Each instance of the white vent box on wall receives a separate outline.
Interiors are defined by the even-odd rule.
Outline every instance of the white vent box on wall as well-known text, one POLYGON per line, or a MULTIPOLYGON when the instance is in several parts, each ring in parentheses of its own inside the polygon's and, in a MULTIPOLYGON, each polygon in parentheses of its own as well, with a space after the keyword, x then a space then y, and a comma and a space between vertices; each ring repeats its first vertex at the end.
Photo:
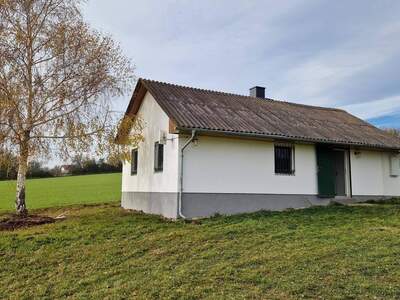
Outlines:
POLYGON ((167 132, 162 130, 159 131, 159 135, 158 142, 161 144, 166 144, 167 138, 167 132))
POLYGON ((393 176, 400 176, 400 155, 398 154, 394 154, 390 156, 390 175, 393 176))

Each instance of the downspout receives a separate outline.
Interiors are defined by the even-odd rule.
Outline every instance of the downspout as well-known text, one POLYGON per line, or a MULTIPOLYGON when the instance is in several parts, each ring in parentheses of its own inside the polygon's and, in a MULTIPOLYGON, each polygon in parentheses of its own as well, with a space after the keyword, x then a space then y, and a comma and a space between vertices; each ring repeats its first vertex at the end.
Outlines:
POLYGON ((180 173, 179 177, 180 183, 178 199, 178 214, 180 218, 186 219, 186 216, 183 215, 182 208, 182 204, 183 184, 183 180, 184 160, 184 151, 188 146, 194 140, 196 136, 196 130, 192 130, 192 134, 190 138, 184 145, 181 150, 181 154, 180 173))

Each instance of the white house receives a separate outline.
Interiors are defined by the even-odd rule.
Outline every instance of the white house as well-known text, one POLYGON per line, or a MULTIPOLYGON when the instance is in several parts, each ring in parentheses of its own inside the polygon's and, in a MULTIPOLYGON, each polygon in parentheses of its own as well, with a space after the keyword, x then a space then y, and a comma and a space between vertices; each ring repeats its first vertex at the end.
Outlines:
MULTIPOLYGON (((162 215, 169 218, 183 218, 204 217, 216 214, 231 214, 261 210, 282 210, 288 208, 298 208, 328 204, 331 200, 360 201, 400 196, 400 141, 377 128, 340 109, 317 107, 267 99, 264 95, 266 89, 259 87, 251 88, 250 97, 180 86, 148 80, 139 79, 126 113, 131 119, 139 115, 144 122, 144 141, 132 151, 132 162, 123 164, 122 207, 162 215)), ((122 142, 123 136, 119 135, 118 139, 122 142)))
POLYGON ((60 171, 62 175, 66 175, 71 174, 71 173, 73 166, 71 165, 62 165, 60 169, 60 171))

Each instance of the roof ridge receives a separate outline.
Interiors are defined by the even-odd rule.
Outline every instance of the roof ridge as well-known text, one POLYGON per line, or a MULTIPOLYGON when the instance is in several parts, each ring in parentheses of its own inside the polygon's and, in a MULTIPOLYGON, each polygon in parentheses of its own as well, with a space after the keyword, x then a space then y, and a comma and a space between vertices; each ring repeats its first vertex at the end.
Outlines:
POLYGON ((200 91, 213 93, 231 96, 237 96, 247 98, 254 100, 267 100, 269 101, 282 103, 292 105, 314 108, 318 109, 327 110, 339 111, 347 113, 345 110, 338 108, 326 107, 314 105, 310 105, 306 104, 292 102, 285 100, 280 99, 264 98, 253 97, 251 96, 238 94, 208 89, 193 87, 185 85, 177 84, 166 82, 151 79, 143 78, 139 78, 139 80, 150 82, 154 83, 189 89, 200 91))
POLYGON ((220 94, 236 96, 247 97, 255 99, 259 99, 258 98, 249 96, 232 93, 214 90, 201 88, 193 87, 190 86, 177 84, 166 82, 155 80, 150 79, 140 78, 142 80, 155 83, 167 85, 184 88, 196 90, 201 91, 216 93, 220 94))

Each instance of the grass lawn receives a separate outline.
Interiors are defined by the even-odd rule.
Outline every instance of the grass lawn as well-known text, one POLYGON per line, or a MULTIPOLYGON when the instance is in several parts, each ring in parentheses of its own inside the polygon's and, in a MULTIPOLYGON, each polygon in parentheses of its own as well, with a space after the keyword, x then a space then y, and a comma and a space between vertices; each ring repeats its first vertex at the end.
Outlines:
POLYGON ((400 205, 395 203, 390 205, 338 206, 281 212, 267 212, 228 217, 218 217, 204 220, 199 224, 166 221, 160 218, 122 210, 115 204, 50 209, 40 212, 44 214, 57 215, 68 209, 68 217, 65 221, 17 231, 0 233, 0 298, 21 299, 55 299, 62 298, 85 299, 122 299, 126 298, 149 299, 297 299, 302 298, 321 299, 400 299, 400 205))
MULTIPOLYGON (((107 174, 63 177, 44 179, 33 179, 27 181, 27 203, 28 209, 43 208, 75 204, 80 204, 99 203, 120 200, 121 182, 121 173, 107 174)), ((0 181, 0 211, 9 210, 13 210, 14 208, 16 181, 0 181)))

